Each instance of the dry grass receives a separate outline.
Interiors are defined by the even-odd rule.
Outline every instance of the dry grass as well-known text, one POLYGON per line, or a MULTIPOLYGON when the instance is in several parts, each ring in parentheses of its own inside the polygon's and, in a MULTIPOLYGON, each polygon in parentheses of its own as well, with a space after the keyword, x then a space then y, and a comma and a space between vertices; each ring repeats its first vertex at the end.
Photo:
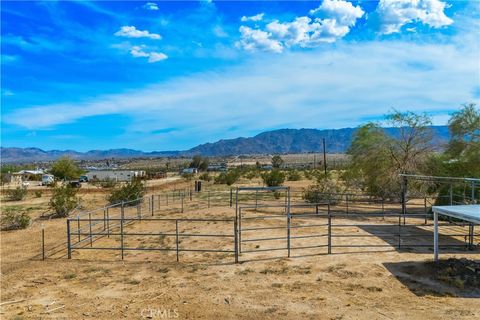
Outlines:
MULTIPOLYGON (((388 247, 382 252, 345 254, 339 249, 331 255, 325 254, 325 249, 303 253, 321 253, 317 255, 286 259, 284 251, 242 254, 241 260, 255 260, 234 265, 232 254, 182 252, 179 264, 175 260, 175 252, 151 252, 137 251, 127 252, 123 262, 118 251, 74 251, 72 260, 65 259, 65 220, 36 220, 27 230, 1 232, 1 301, 5 302, 25 299, 21 302, 1 306, 1 319, 25 319, 52 318, 141 319, 147 309, 162 309, 177 310, 180 319, 404 319, 469 319, 480 318, 480 299, 460 297, 457 290, 442 295, 445 284, 436 284, 430 293, 418 292, 400 278, 402 269, 398 273, 392 268, 386 268, 387 264, 400 264, 406 261, 421 263, 432 258, 431 252, 400 252, 388 247), (48 248, 58 245, 57 252, 44 261, 40 259, 40 232, 43 224, 46 231, 48 248), (274 255, 282 258, 271 259, 274 255)), ((200 205, 197 210, 184 212, 183 217, 233 217, 235 211, 227 206, 206 209, 200 205)), ((44 193, 40 198, 31 197, 14 205, 36 208, 29 211, 34 218, 38 218, 49 200, 44 193)), ((174 245, 174 238, 157 236, 153 239, 137 238, 126 239, 130 246, 174 245)), ((223 232, 225 227, 220 223, 183 225, 183 232, 223 232)), ((184 238, 181 243, 184 247, 211 245, 221 248, 231 248, 231 239, 211 243, 205 240, 184 238)), ((173 231, 172 226, 137 222, 128 226, 128 231, 173 231)), ((92 208, 104 205, 104 194, 83 194, 85 207, 92 208)), ((179 213, 164 208, 157 216, 180 217, 179 213)), ((119 241, 111 238, 98 241, 95 245, 111 245, 119 241)), ((372 244, 385 243, 381 238, 373 237, 361 240, 372 244)), ((416 281, 425 283, 434 281, 423 274, 416 281)), ((467 253, 461 252, 441 255, 445 257, 461 256, 467 253)), ((480 259, 479 253, 468 253, 470 259, 480 259)), ((305 180, 291 184, 297 186, 308 184, 305 180)), ((263 242, 260 247, 268 248, 263 242)), ((271 226, 278 222, 270 221, 271 226)))

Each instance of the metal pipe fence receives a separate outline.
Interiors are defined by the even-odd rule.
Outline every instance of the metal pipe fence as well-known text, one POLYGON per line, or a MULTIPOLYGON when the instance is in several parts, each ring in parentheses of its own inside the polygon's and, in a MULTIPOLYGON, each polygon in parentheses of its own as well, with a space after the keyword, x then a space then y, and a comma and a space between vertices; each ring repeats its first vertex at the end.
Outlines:
MULTIPOLYGON (((252 187, 226 190, 194 192, 190 189, 177 190, 148 196, 79 213, 67 220, 67 242, 68 259, 75 250, 105 250, 120 251, 121 259, 128 251, 156 251, 175 252, 177 262, 181 252, 212 252, 233 254, 237 263, 241 254, 284 250, 289 258, 294 251, 321 249, 319 254, 332 253, 337 248, 366 248, 391 247, 400 250, 433 247, 424 240, 433 237, 430 208, 434 199, 429 197, 405 198, 401 201, 389 201, 352 193, 339 193, 319 194, 323 200, 313 203, 303 201, 293 201, 295 192, 286 187, 252 187), (169 218, 155 217, 160 214, 183 213, 195 214, 197 208, 210 208, 215 206, 231 208, 232 219, 169 218), (226 223, 218 233, 198 233, 186 232, 192 224, 200 222, 226 223), (171 246, 155 245, 149 247, 133 246, 128 243, 134 237, 145 239, 164 237, 171 240, 171 246), (170 230, 160 232, 158 228, 152 232, 136 231, 136 223, 152 225, 169 225, 170 230), (193 246, 181 245, 185 238, 210 239, 205 243, 193 246), (116 245, 98 246, 94 242, 103 239, 115 238, 116 245), (378 238, 381 243, 362 242, 361 239, 378 238), (219 245, 220 239, 228 239, 227 243, 219 245)), ((475 232, 475 225, 449 219, 440 225, 443 235, 441 247, 464 248, 472 249, 477 247, 479 234, 475 232)), ((452 204, 456 199, 453 192, 452 204)))

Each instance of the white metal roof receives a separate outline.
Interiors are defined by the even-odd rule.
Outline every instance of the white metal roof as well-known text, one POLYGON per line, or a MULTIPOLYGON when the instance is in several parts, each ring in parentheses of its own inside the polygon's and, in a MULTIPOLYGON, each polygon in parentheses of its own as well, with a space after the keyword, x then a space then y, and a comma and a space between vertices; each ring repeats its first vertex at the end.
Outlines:
POLYGON ((454 205, 450 206, 433 206, 432 209, 435 212, 439 214, 448 216, 460 219, 466 221, 480 224, 480 205, 454 205))

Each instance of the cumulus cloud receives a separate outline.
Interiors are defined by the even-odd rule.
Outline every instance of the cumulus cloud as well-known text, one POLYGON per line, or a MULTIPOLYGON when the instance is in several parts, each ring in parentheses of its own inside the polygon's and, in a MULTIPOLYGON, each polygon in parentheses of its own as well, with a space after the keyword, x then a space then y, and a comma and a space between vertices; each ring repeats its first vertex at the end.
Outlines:
POLYGON ((246 26, 241 26, 239 30, 241 34, 241 40, 236 43, 236 47, 242 48, 248 51, 263 50, 275 52, 279 53, 283 51, 283 47, 281 43, 277 40, 271 38, 271 34, 265 31, 260 30, 251 28, 246 26))
POLYGON ((293 21, 287 22, 282 22, 275 20, 265 25, 263 29, 259 28, 254 29, 244 26, 240 26, 241 39, 236 43, 237 47, 243 48, 248 51, 263 50, 275 52, 282 52, 285 48, 297 46, 302 47, 314 47, 324 43, 329 43, 334 42, 338 39, 343 37, 349 33, 351 27, 355 25, 357 19, 361 18, 365 14, 360 6, 354 6, 349 2, 342 0, 325 0, 320 6, 309 11, 313 18, 306 16, 296 17, 293 21))
POLYGON ((447 6, 445 2, 438 0, 380 0, 376 11, 378 14, 382 23, 381 28, 381 33, 388 34, 399 32, 403 25, 414 22, 421 22, 434 28, 438 28, 452 24, 454 21, 445 15, 444 10, 447 6))
POLYGON ((148 2, 142 6, 145 10, 155 11, 159 10, 159 8, 157 4, 152 2, 148 2))
POLYGON ((168 58, 168 56, 163 53, 151 51, 152 52, 146 52, 145 50, 146 46, 142 45, 140 46, 133 46, 130 50, 130 54, 134 57, 148 57, 148 63, 152 63, 164 60, 168 58))
POLYGON ((335 19, 339 25, 350 26, 354 26, 357 19, 362 17, 364 13, 360 6, 354 6, 349 2, 341 0, 325 0, 318 8, 310 10, 310 15, 317 16, 329 19, 335 19))
POLYGON ((261 21, 263 19, 264 15, 264 13, 259 13, 259 14, 252 16, 242 16, 241 19, 242 22, 252 21, 256 22, 257 21, 261 21))
POLYGON ((122 26, 118 32, 114 33, 115 36, 131 38, 146 38, 155 39, 157 40, 162 38, 159 34, 151 33, 147 30, 143 31, 139 30, 134 26, 122 26))

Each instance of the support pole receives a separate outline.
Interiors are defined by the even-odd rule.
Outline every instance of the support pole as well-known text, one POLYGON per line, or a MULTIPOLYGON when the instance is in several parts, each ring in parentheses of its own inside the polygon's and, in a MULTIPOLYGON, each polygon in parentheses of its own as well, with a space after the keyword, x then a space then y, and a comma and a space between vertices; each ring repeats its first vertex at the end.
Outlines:
POLYGON ((178 263, 179 259, 179 232, 178 223, 178 219, 175 220, 176 228, 176 260, 178 263))
POLYGON ((242 208, 239 208, 238 213, 238 220, 236 216, 236 221, 238 221, 238 241, 239 253, 241 253, 242 247, 242 229, 241 224, 242 218, 242 214, 241 212, 242 208))
POLYGON ((327 175, 327 170, 326 153, 326 143, 325 138, 322 138, 323 146, 323 156, 324 168, 324 172, 326 178, 327 175))
POLYGON ((438 213, 434 211, 434 261, 438 261, 438 256, 439 252, 438 245, 438 213))
POLYGON ((230 202, 230 207, 234 206, 233 205, 233 190, 234 189, 230 188, 230 200, 229 204, 230 202))
POLYGON ((103 216, 103 231, 105 231, 106 227, 106 209, 104 205, 103 216))
POLYGON ((108 206, 106 210, 107 222, 107 237, 111 236, 110 235, 110 225, 109 212, 109 208, 108 206))
POLYGON ((208 208, 210 208, 210 189, 207 194, 208 202, 208 208))
POLYGON ((80 216, 77 216, 77 228, 78 238, 78 242, 80 242, 81 238, 80 231, 81 233, 80 222, 80 216))
POLYGON ((291 229, 290 231, 291 223, 291 219, 290 214, 287 214, 287 244, 288 256, 290 259, 291 249, 290 244, 291 246, 290 239, 290 235, 291 229))
POLYGON ((67 253, 68 259, 71 259, 71 245, 70 228, 70 221, 71 220, 67 219, 67 253))
POLYGON ((450 186, 449 193, 450 201, 450 205, 453 205, 453 187, 451 183, 450 186))
POLYGON ((92 231, 91 213, 90 211, 89 213, 89 230, 90 244, 91 248, 93 246, 92 231))
POLYGON ((239 252, 238 243, 238 238, 237 225, 237 221, 235 218, 234 223, 234 245, 235 259, 235 263, 238 263, 238 250, 239 252))
POLYGON ((330 207, 330 202, 328 205, 328 242, 328 254, 331 254, 332 252, 332 227, 331 229, 332 223, 332 219, 330 207))
POLYGON ((181 213, 184 213, 184 193, 182 193, 181 196, 181 213))
POLYGON ((151 198, 151 216, 154 216, 154 196, 152 193, 151 198))
POLYGON ((42 225, 41 235, 42 237, 42 260, 45 260, 45 232, 43 224, 42 225))
POLYGON ((121 258, 123 261, 124 257, 124 234, 123 230, 124 220, 124 205, 122 200, 121 214, 120 227, 121 245, 121 258))

